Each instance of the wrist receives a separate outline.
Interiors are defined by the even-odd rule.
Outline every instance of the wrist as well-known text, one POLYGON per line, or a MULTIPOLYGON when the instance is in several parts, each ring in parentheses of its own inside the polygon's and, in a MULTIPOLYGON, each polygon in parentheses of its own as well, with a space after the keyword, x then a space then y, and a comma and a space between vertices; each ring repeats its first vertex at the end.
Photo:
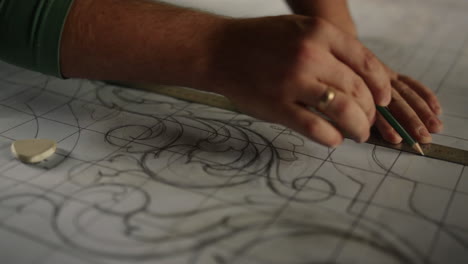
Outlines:
POLYGON ((199 54, 200 58, 194 65, 192 84, 191 87, 216 93, 226 95, 233 91, 233 80, 231 74, 237 71, 243 67, 238 63, 243 54, 238 53, 238 50, 246 40, 238 33, 245 31, 243 24, 244 19, 239 19, 220 17, 204 33, 206 34, 202 41, 204 49, 199 54))
POLYGON ((347 0, 316 0, 312 1, 308 0, 286 0, 294 13, 311 17, 317 17, 325 20, 331 23, 343 31, 356 37, 357 37, 357 29, 355 24, 353 20, 348 7, 347 0))
POLYGON ((144 70, 143 76, 150 79, 143 80, 146 82, 189 87, 204 90, 208 90, 207 85, 210 79, 213 50, 215 46, 227 18, 207 13, 190 10, 182 10, 173 18, 176 22, 167 31, 161 32, 160 28, 154 27, 155 32, 147 34, 154 37, 148 47, 145 52, 148 57, 148 63, 144 70))

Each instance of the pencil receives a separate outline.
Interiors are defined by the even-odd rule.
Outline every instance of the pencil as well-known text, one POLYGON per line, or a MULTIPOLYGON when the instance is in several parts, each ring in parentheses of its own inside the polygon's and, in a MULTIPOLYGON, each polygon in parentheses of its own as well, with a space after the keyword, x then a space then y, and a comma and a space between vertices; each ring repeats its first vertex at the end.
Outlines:
POLYGON ((393 116, 388 109, 388 108, 380 106, 376 106, 377 109, 388 122, 397 132, 411 147, 419 153, 424 156, 424 153, 419 144, 419 143, 414 140, 409 134, 393 116))

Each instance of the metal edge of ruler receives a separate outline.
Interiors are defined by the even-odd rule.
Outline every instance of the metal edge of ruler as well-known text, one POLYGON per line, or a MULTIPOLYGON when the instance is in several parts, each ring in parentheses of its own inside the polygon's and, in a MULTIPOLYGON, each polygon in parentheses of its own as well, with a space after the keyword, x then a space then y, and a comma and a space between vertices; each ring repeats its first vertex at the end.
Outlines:
POLYGON ((230 100, 223 96, 218 94, 200 91, 195 89, 183 87, 156 85, 140 83, 132 83, 128 84, 120 84, 125 87, 126 87, 139 89, 157 93, 164 95, 191 102, 202 104, 219 108, 235 112, 239 112, 236 108, 230 101, 230 100))
MULTIPOLYGON (((221 95, 197 90, 190 88, 139 83, 111 83, 125 87, 138 89, 153 92, 172 97, 190 102, 211 106, 235 112, 239 112, 229 99, 221 95)), ((433 144, 423 144, 421 145, 426 157, 437 159, 460 164, 468 166, 468 151, 432 143, 433 144)), ((389 143, 382 139, 380 135, 374 130, 370 138, 366 143, 372 144, 383 147, 420 155, 409 146, 409 145, 401 143, 396 145, 389 143)))

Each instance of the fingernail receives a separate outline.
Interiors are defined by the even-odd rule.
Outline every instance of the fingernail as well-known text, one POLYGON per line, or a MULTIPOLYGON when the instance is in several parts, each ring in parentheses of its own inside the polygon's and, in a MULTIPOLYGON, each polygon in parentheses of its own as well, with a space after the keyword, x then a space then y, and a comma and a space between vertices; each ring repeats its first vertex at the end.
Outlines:
POLYGON ((391 143, 397 144, 401 142, 403 140, 400 135, 396 134, 392 134, 392 141, 391 143))
POLYGON ((441 124, 441 121, 435 118, 430 118, 427 124, 427 126, 432 130, 437 130, 441 124))
POLYGON ((336 138, 335 142, 331 143, 329 146, 329 148, 335 149, 336 148, 342 144, 343 140, 341 137, 340 138, 336 138))
MULTIPOLYGON (((392 99, 391 94, 392 93, 386 93, 386 94, 383 100, 382 99, 383 106, 388 106, 390 103, 392 99)), ((393 89, 391 85, 389 88, 390 89, 389 91, 391 91, 391 89, 393 89)))
POLYGON ((439 105, 435 104, 433 104, 432 108, 434 111, 436 115, 441 115, 442 111, 441 107, 439 105))
POLYGON ((385 98, 379 101, 381 102, 377 103, 378 106, 386 107, 390 104, 391 100, 391 98, 387 98, 387 97, 385 98))
POLYGON ((362 143, 366 142, 369 138, 370 137, 370 133, 365 136, 357 137, 353 138, 355 139, 353 140, 357 143, 362 143))
POLYGON ((418 130, 418 133, 421 137, 426 138, 431 138, 431 136, 426 128, 423 126, 424 127, 420 127, 418 130))

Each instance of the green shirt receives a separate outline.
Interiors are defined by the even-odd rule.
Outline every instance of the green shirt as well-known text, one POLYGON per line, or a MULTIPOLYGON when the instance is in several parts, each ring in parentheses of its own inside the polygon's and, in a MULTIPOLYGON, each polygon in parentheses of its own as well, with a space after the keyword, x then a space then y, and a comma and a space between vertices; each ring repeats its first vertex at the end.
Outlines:
POLYGON ((73 0, 0 0, 0 59, 12 64, 50 75, 61 77, 60 62, 60 46, 62 30, 69 10, 73 0))

